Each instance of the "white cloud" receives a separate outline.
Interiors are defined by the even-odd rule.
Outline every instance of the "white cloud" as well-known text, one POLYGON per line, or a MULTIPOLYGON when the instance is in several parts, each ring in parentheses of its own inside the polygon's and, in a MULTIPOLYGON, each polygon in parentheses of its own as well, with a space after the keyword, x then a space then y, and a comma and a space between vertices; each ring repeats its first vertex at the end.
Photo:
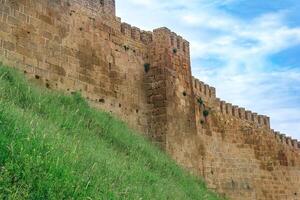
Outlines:
POLYGON ((244 22, 239 20, 232 19, 231 17, 221 16, 212 16, 201 13, 203 14, 186 15, 182 16, 182 20, 188 24, 206 32, 219 31, 223 33, 220 35, 214 36, 207 38, 197 38, 197 40, 191 42, 192 48, 192 54, 194 58, 206 56, 212 54, 219 54, 231 60, 242 60, 245 62, 248 60, 249 56, 254 55, 260 58, 280 51, 293 45, 300 45, 300 28, 288 28, 281 22, 283 17, 281 13, 277 15, 275 14, 268 14, 257 18, 251 21, 244 22), (204 29, 212 29, 208 31, 204 29))

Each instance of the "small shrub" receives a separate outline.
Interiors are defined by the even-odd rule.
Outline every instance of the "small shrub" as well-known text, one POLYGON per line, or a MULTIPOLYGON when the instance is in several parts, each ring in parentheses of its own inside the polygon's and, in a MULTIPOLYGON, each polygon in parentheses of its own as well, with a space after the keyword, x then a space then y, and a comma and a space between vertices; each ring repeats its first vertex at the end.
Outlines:
POLYGON ((177 53, 177 49, 175 48, 173 48, 173 53, 176 54, 177 53))
POLYGON ((197 101, 200 106, 204 105, 204 100, 203 102, 202 98, 198 98, 200 99, 197 99, 197 101))
POLYGON ((129 46, 125 45, 124 46, 124 50, 127 51, 130 49, 129 46))
POLYGON ((149 72, 150 68, 150 64, 149 63, 145 63, 144 65, 144 69, 146 73, 149 72))
POLYGON ((204 110, 203 113, 203 115, 205 118, 209 116, 209 111, 208 110, 204 110))

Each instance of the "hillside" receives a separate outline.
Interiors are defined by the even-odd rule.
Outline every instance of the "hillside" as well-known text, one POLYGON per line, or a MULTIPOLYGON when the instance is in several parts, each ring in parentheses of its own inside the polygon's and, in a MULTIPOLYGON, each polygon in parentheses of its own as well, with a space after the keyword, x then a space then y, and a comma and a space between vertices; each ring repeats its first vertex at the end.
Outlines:
POLYGON ((168 157, 141 136, 128 129, 125 124, 106 113, 92 109, 79 94, 68 95, 39 88, 30 84, 15 70, 1 66, 0 71, 0 199, 112 199, 199 199, 216 200, 220 198, 208 191, 202 181, 189 175, 181 169, 168 157))

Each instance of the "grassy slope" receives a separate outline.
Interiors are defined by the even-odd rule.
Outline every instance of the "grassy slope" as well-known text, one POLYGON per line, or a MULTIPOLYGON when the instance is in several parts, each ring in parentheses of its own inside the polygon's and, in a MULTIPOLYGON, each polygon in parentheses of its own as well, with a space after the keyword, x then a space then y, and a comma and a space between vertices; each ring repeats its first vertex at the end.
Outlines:
POLYGON ((127 128, 125 124, 102 112, 97 111, 89 107, 85 101, 77 94, 67 96, 58 92, 44 91, 27 83, 21 75, 12 69, 0 66, 0 199, 35 199, 39 200, 50 199, 174 199, 204 199, 213 200, 218 198, 206 189, 203 182, 187 174, 164 154, 154 147, 141 136, 137 135, 127 128))

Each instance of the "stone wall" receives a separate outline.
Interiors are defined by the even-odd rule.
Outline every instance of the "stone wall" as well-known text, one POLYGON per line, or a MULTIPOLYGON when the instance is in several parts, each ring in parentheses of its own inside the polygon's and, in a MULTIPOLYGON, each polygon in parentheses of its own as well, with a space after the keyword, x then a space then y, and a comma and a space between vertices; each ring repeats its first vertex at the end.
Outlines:
POLYGON ((16 67, 32 78, 49 88, 64 90, 70 92, 79 91, 96 106, 117 115, 137 130, 147 133, 147 103, 144 85, 145 74, 144 65, 148 58, 148 44, 151 40, 152 34, 123 23, 113 15, 113 11, 107 13, 103 10, 113 10, 109 1, 104 1, 104 5, 108 4, 110 8, 104 9, 99 1, 90 1, 78 0, 74 1, 16 0, 0 0, 0 53, 1 61, 10 66, 16 67))
POLYGON ((216 97, 216 89, 192 77, 191 70, 189 42, 166 28, 156 29, 152 32, 143 31, 138 28, 122 22, 115 14, 115 0, 0 0, 0 61, 7 65, 20 69, 31 79, 47 88, 69 92, 80 91, 93 106, 112 113, 125 121, 131 127, 144 134, 156 143, 180 164, 195 174, 204 177, 209 187, 233 199, 240 200, 300 200, 300 143, 270 129, 270 118, 222 101, 216 97))
POLYGON ((209 187, 233 199, 261 199, 296 200, 300 199, 300 143, 296 140, 294 140, 270 129, 270 117, 259 115, 220 100, 216 96, 215 89, 194 78, 193 80, 196 97, 198 101, 195 108, 200 112, 196 112, 198 139, 201 143, 205 142, 201 155, 193 159, 202 160, 198 172, 204 177, 207 182, 209 187), (206 118, 202 115, 204 110, 210 111, 206 118))

